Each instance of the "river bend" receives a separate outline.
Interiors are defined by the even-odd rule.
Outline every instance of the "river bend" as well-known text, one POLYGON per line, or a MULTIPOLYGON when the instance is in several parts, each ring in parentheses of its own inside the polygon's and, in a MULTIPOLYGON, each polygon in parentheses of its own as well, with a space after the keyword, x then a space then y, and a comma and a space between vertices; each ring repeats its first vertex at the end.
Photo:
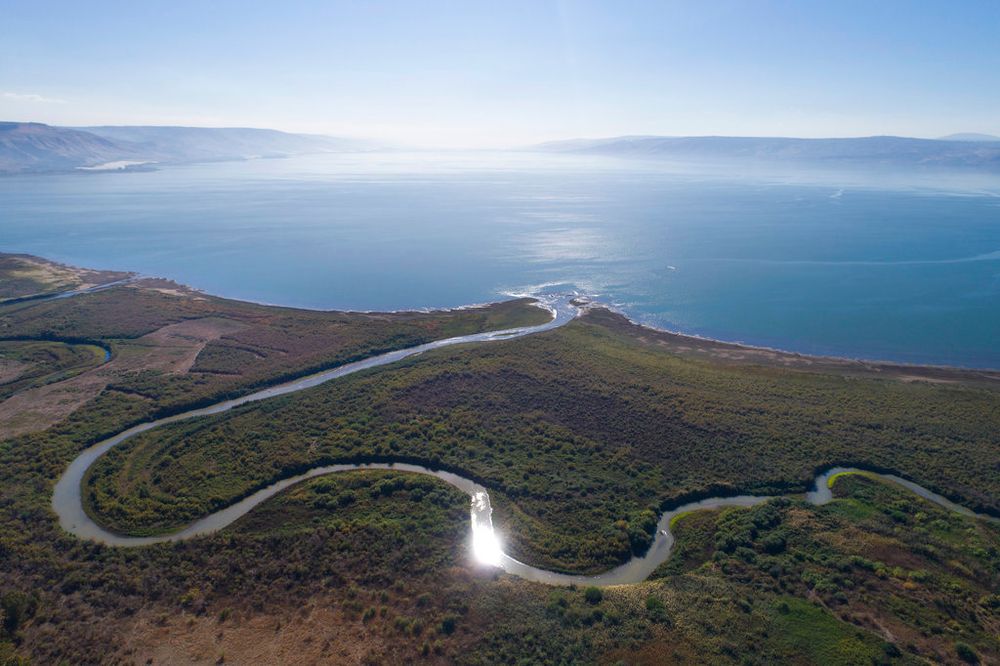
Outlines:
MULTIPOLYGON (((261 390, 242 397, 137 425, 86 449, 71 462, 55 486, 52 503, 62 528, 75 536, 118 547, 134 547, 181 540, 213 533, 230 525, 260 504, 291 486, 315 477, 341 472, 370 469, 393 470, 434 476, 468 494, 471 500, 470 521, 472 551, 477 562, 532 581, 552 585, 585 585, 604 586, 639 583, 670 557, 675 542, 669 524, 675 516, 694 510, 757 505, 773 497, 748 495, 710 498, 686 504, 663 513, 659 519, 653 543, 646 553, 606 572, 594 575, 577 575, 548 571, 521 562, 503 552, 502 543, 493 526, 489 492, 485 487, 458 474, 409 463, 336 464, 316 467, 300 474, 280 480, 225 508, 204 517, 173 533, 144 537, 126 536, 104 529, 87 514, 82 503, 82 482, 89 467, 107 451, 135 435, 178 421, 225 412, 237 406, 299 391, 364 370, 387 365, 424 352, 458 344, 479 343, 516 338, 556 328, 573 319, 578 313, 569 296, 541 298, 539 304, 553 312, 553 319, 543 325, 468 335, 428 343, 371 357, 261 390)), ((894 475, 868 472, 854 468, 834 467, 816 476, 813 490, 806 494, 806 500, 818 506, 833 500, 830 479, 840 473, 866 473, 900 485, 926 499, 961 515, 995 521, 993 517, 976 513, 910 481, 894 475)))

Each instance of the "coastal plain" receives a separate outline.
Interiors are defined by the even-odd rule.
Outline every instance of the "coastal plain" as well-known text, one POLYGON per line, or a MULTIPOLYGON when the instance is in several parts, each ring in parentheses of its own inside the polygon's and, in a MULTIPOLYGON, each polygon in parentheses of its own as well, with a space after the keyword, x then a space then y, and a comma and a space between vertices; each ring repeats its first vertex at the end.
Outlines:
POLYGON ((3 570, 0 659, 92 663, 402 662, 423 663, 990 663, 1000 659, 1000 531, 996 523, 952 514, 898 487, 860 474, 835 477, 833 503, 815 507, 797 498, 820 468, 849 465, 900 474, 979 512, 1000 515, 1000 375, 993 372, 819 358, 710 341, 644 328, 598 305, 558 329, 507 341, 443 349, 218 415, 179 422, 132 438, 96 461, 82 488, 88 511, 100 524, 126 534, 161 534, 232 503, 253 490, 316 465, 359 459, 403 459, 461 471, 489 487, 505 549, 522 561, 559 571, 593 574, 647 549, 660 511, 696 497, 747 492, 790 495, 753 507, 687 514, 676 520, 676 553, 644 583, 609 588, 555 589, 498 573, 469 560, 468 497, 434 479, 390 471, 344 473, 295 485, 217 535, 125 551, 77 539, 61 531, 49 505, 54 482, 83 448, 138 423, 187 410, 375 354, 457 335, 540 324, 551 315, 527 299, 452 311, 376 314, 296 310, 221 299, 162 280, 144 279, 62 299, 17 299, 52 291, 52 283, 25 277, 24 263, 46 266, 44 259, 4 257, 19 277, 0 309, 0 552, 3 570))

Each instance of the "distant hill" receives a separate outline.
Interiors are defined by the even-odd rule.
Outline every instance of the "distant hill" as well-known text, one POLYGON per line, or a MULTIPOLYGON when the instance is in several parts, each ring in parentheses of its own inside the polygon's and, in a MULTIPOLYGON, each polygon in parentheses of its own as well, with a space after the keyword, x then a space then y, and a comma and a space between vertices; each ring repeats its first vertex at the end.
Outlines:
POLYGON ((374 149, 376 145, 370 142, 316 135, 292 134, 274 130, 241 128, 210 128, 135 126, 117 126, 74 128, 55 127, 39 123, 1 122, 0 127, 0 173, 27 173, 60 172, 154 162, 162 164, 246 159, 258 157, 281 157, 301 154, 331 152, 351 152, 374 149))
POLYGON ((812 139, 769 137, 733 137, 715 136, 693 137, 626 136, 601 139, 579 139, 539 144, 532 149, 548 152, 596 154, 630 157, 711 160, 733 159, 880 164, 893 165, 905 164, 939 166, 960 166, 993 169, 1000 169, 1000 143, 926 139, 886 136, 856 138, 812 139))
POLYGON ((278 157, 299 154, 323 152, 352 152, 372 149, 374 144, 359 140, 338 138, 316 135, 294 134, 268 129, 238 128, 211 128, 164 126, 98 126, 76 128, 114 142, 159 156, 158 161, 208 161, 228 159, 245 159, 255 157, 278 157))
POLYGON ((131 150, 112 141, 87 132, 35 123, 0 122, 0 173, 59 171, 71 170, 80 166, 87 166, 132 158, 134 154, 131 150))
POLYGON ((981 142, 996 142, 1000 141, 1000 137, 988 134, 974 133, 957 133, 938 138, 939 140, 948 141, 981 142))

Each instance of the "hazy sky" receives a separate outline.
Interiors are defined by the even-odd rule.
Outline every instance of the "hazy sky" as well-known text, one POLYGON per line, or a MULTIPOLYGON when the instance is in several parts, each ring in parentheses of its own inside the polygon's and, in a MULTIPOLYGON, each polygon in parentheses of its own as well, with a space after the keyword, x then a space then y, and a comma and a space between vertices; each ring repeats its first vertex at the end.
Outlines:
POLYGON ((0 119, 33 120, 58 124, 176 124, 261 127, 377 138, 423 145, 514 145, 550 139, 621 134, 839 136, 882 134, 935 136, 964 130, 1000 134, 1000 0, 932 2, 925 0, 841 0, 678 2, 465 0, 396 2, 131 0, 119 2, 98 1, 0 0, 0 119))

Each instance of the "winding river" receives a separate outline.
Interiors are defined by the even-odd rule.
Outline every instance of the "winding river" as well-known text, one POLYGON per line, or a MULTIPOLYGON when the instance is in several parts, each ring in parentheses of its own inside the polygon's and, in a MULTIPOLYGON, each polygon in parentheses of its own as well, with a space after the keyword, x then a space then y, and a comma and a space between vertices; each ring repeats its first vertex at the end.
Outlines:
MULTIPOLYGON (((391 470, 431 475, 467 493, 471 499, 470 517, 473 555, 478 562, 531 581, 553 585, 588 585, 603 586, 639 583, 670 557, 674 542, 669 523, 673 518, 689 511, 734 506, 749 507, 766 501, 773 496, 739 496, 710 498, 686 504, 661 514, 653 543, 646 553, 604 573, 593 575, 575 575, 549 571, 525 564, 506 554, 492 524, 492 511, 488 489, 458 474, 408 463, 339 464, 313 468, 304 473, 280 480, 223 509, 197 520, 179 531, 163 535, 140 537, 120 535, 102 528, 85 512, 82 501, 82 482, 89 467, 107 451, 135 435, 178 421, 221 413, 241 405, 295 392, 364 370, 386 365, 432 350, 454 345, 512 339, 552 329, 567 323, 579 313, 570 296, 540 297, 539 305, 552 311, 553 318, 543 325, 475 334, 436 341, 354 362, 255 392, 242 397, 137 425, 86 449, 67 467, 55 486, 52 505, 63 528, 75 536, 118 547, 134 547, 181 540, 212 533, 227 527, 258 505, 291 486, 311 478, 339 472, 369 469, 391 470)), ((864 472, 901 485, 930 501, 963 515, 996 521, 994 517, 978 514, 912 482, 893 475, 864 472)), ((830 481, 837 474, 863 472, 855 468, 834 467, 816 476, 814 490, 805 495, 809 502, 820 506, 832 500, 830 481)))

